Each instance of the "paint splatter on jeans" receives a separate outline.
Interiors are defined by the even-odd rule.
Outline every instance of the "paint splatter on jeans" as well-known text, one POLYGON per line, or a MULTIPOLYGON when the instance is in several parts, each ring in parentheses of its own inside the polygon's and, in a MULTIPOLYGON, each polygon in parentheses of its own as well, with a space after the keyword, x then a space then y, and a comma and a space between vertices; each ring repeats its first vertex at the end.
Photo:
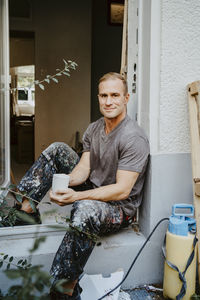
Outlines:
POLYGON ((76 152, 72 150, 69 146, 64 143, 57 143, 59 142, 51 144, 47 149, 45 149, 42 153, 38 159, 37 159, 33 165, 27 172, 20 182, 17 188, 21 191, 26 191, 29 195, 31 192, 31 197, 35 200, 40 201, 45 195, 52 185, 53 174, 58 173, 62 173, 69 174, 73 169, 79 161, 79 157, 76 152))
MULTIPOLYGON (((100 236, 119 231, 126 224, 124 223, 125 217, 123 211, 120 205, 107 202, 103 202, 94 200, 82 200, 74 203, 72 207, 71 216, 71 221, 72 227, 78 228, 81 232, 79 235, 76 230, 72 230, 66 233, 56 254, 51 269, 51 273, 54 278, 54 281, 65 278, 65 279, 74 280, 78 278, 83 271, 83 269, 96 243, 83 232, 87 232, 100 236)), ((41 155, 22 179, 17 188, 21 191, 31 192, 31 197, 36 200, 40 201, 44 196, 51 186, 53 174, 58 173, 70 173, 79 161, 78 155, 67 145, 63 143, 54 143, 44 150, 41 155)), ((80 189, 89 189, 88 185, 82 185, 80 189)))
MULTIPOLYGON (((90 234, 94 234, 98 236, 102 236, 111 233, 117 232, 123 225, 123 212, 120 206, 114 206, 108 203, 92 200, 81 200, 83 201, 78 201, 73 204, 73 208, 71 214, 71 220, 72 226, 79 228, 83 232, 89 232, 90 234)), ((51 273, 56 280, 64 278, 71 280, 77 279, 83 271, 83 269, 94 247, 95 243, 86 234, 82 233, 78 234, 72 231, 66 233, 54 259, 53 264, 51 269, 51 273)))

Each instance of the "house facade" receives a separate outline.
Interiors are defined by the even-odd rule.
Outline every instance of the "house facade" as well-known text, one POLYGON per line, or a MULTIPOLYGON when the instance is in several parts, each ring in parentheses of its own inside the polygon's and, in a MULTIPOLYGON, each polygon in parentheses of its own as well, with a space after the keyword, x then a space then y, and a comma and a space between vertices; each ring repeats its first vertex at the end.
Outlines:
MULTIPOLYGON (((200 79, 200 36, 199 32, 200 24, 200 2, 196 0, 128 0, 128 26, 127 75, 131 99, 128 109, 128 114, 142 126, 149 137, 151 154, 142 207, 139 212, 140 234, 135 233, 131 230, 103 240, 101 246, 96 248, 86 267, 88 273, 100 273, 104 271, 103 266, 107 265, 111 272, 122 266, 126 270, 139 249, 158 221, 162 218, 170 216, 172 205, 176 203, 193 203, 190 138, 187 96, 187 84, 200 79)), ((79 63, 80 69, 59 92, 59 87, 52 86, 45 92, 37 90, 38 103, 36 104, 35 149, 36 156, 50 143, 58 136, 60 140, 64 140, 73 144, 74 134, 77 129, 82 134, 87 125, 97 112, 97 106, 93 101, 95 92, 92 87, 94 80, 98 79, 100 73, 96 66, 101 63, 101 72, 107 71, 106 58, 100 63, 98 59, 101 52, 105 56, 105 47, 110 48, 109 39, 104 40, 105 45, 101 46, 97 42, 103 38, 100 29, 95 22, 97 15, 98 5, 97 1, 77 1, 80 7, 76 12, 74 5, 70 3, 64 8, 69 11, 68 20, 73 23, 72 12, 77 14, 75 21, 77 25, 80 15, 82 24, 74 26, 74 33, 78 32, 79 43, 76 42, 76 35, 70 36, 70 47, 63 42, 63 37, 67 32, 64 26, 64 16, 60 15, 56 20, 61 22, 62 30, 62 40, 52 26, 53 10, 53 1, 41 4, 37 1, 33 13, 31 22, 20 20, 11 20, 10 29, 26 30, 35 31, 35 55, 36 77, 43 75, 49 63, 52 71, 51 57, 55 51, 56 58, 54 65, 66 53, 79 63), (50 35, 55 36, 54 44, 49 42, 46 38, 46 33, 43 22, 43 11, 48 7, 51 18, 47 21, 52 25, 50 35), (69 113, 76 117, 77 126, 71 125, 73 120, 65 118, 68 110, 62 108, 71 104, 69 113), (62 117, 62 123, 56 130, 53 125, 56 121, 55 115, 62 117), (55 95, 59 96, 61 103, 60 107, 54 110, 55 95), (74 91, 73 85, 77 87, 75 98, 82 101, 73 103, 74 91), (65 48, 56 53, 56 47, 61 48, 60 44, 65 48), (62 132, 66 132, 67 127, 69 132, 63 137, 62 132), (63 100, 66 91, 67 99, 63 100), (81 39, 84 33, 86 39, 81 39), (49 118, 53 121, 50 125, 49 118), (39 114, 42 109, 43 115, 39 114)), ((9 137, 9 94, 7 90, 9 82, 9 49, 8 0, 1 0, 1 46, 0 53, 1 87, 6 89, 1 91, 1 134, 0 138, 1 154, 1 185, 5 185, 10 180, 9 137)), ((167 223, 163 223, 157 230, 124 284, 125 287, 133 287, 147 283, 162 282, 164 261, 162 255, 161 247, 167 227, 167 223)), ((1 251, 16 256, 27 256, 36 226, 27 226, 23 228, 0 228, 1 251)), ((39 229, 41 234, 47 234, 47 240, 34 256, 34 262, 43 262, 48 270, 54 254, 64 232, 50 229, 45 225, 40 225, 39 229)), ((111 35, 123 33, 120 28, 104 28, 111 35)), ((117 45, 113 39, 113 53, 117 51, 117 45)), ((64 1, 60 1, 60 7, 63 12, 64 1)), ((2 273, 2 280, 7 283, 2 273)), ((119 62, 119 54, 115 59, 119 62)))

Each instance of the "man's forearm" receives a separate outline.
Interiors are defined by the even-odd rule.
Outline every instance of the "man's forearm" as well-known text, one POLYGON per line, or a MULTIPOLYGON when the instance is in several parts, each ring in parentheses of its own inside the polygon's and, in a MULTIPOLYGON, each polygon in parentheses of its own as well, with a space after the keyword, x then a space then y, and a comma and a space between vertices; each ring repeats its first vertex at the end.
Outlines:
POLYGON ((123 200, 129 197, 130 191, 124 190, 123 189, 119 184, 112 184, 110 185, 109 185, 101 187, 94 189, 89 190, 80 192, 76 192, 75 197, 75 201, 78 200, 82 200, 86 199, 93 200, 97 200, 106 202, 109 201, 116 201, 123 200))
POLYGON ((50 196, 51 200, 61 206, 62 206, 74 203, 75 201, 82 200, 97 200, 105 202, 110 201, 117 201, 126 199, 129 195, 130 191, 128 192, 122 192, 124 191, 128 191, 125 189, 121 190, 123 189, 117 184, 113 184, 105 186, 94 189, 89 190, 80 192, 77 192, 70 188, 65 191, 54 194, 50 190, 50 196))

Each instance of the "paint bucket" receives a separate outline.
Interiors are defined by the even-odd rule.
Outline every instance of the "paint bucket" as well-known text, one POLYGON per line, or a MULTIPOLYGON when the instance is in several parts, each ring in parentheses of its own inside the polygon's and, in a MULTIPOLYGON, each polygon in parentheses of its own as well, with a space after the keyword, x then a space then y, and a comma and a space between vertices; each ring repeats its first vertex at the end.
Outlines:
POLYGON ((166 259, 165 261, 164 272, 163 293, 164 297, 172 299, 178 299, 189 300, 191 296, 195 293, 196 267, 196 244, 197 240, 195 235, 196 231, 196 222, 194 218, 190 217, 194 215, 194 207, 189 204, 175 204, 172 208, 172 215, 170 218, 168 228, 166 235, 166 259))

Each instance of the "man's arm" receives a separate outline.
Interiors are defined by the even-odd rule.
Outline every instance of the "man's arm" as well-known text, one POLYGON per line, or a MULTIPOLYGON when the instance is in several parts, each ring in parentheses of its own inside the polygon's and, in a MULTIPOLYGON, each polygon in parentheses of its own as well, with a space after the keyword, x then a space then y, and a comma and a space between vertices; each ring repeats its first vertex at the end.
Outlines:
POLYGON ((78 200, 97 200, 106 202, 109 201, 117 201, 127 199, 139 175, 139 173, 135 172, 128 171, 122 170, 118 170, 116 176, 116 183, 114 184, 109 185, 89 190, 78 192, 75 191, 71 189, 58 193, 55 195, 51 192, 50 191, 50 196, 51 200, 62 206, 65 205, 70 204, 78 200))
POLYGON ((73 170, 69 175, 70 177, 70 181, 69 186, 75 186, 81 184, 86 181, 89 176, 90 172, 90 152, 84 152, 82 155, 80 160, 76 167, 73 170))

